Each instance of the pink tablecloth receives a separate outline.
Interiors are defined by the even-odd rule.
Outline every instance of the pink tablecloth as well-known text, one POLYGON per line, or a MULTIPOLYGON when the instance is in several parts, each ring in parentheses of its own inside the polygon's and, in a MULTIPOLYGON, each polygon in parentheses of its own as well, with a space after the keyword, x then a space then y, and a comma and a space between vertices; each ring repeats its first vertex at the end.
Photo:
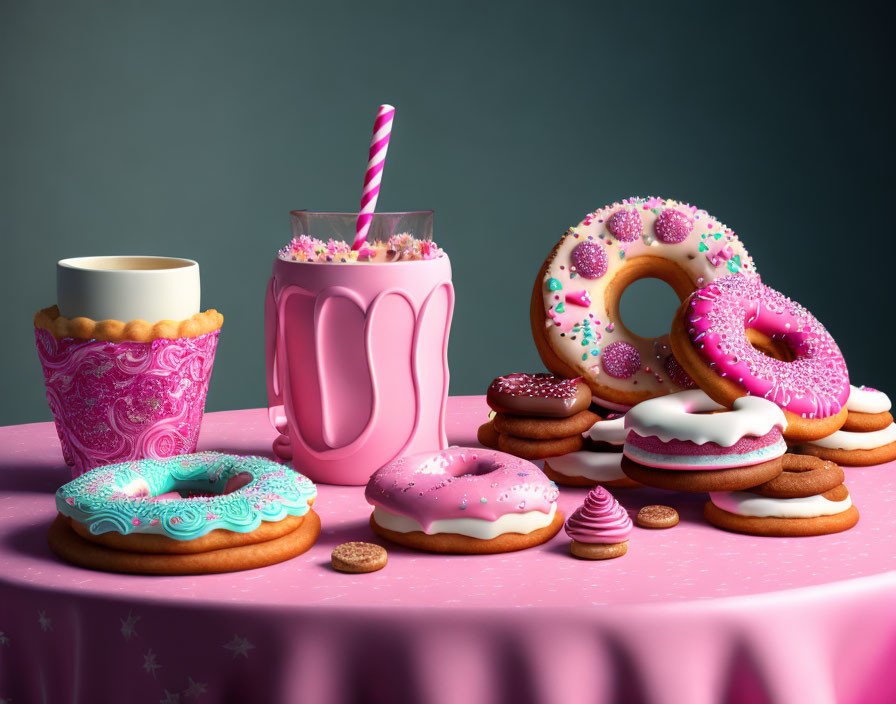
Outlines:
MULTIPOLYGON (((0 428, 0 702, 300 702, 465 702, 649 703, 774 702, 781 704, 880 703, 896 701, 896 465, 847 470, 847 483, 863 518, 856 529, 842 535, 798 539, 761 539, 725 533, 703 523, 702 498, 643 489, 616 492, 629 510, 657 501, 678 507, 683 522, 669 531, 634 530, 627 557, 593 564, 571 559, 564 534, 537 549, 495 556, 443 557, 389 547, 390 563, 379 573, 355 576, 333 573, 328 564, 333 545, 350 540, 373 540, 361 488, 321 486, 316 504, 325 528, 315 548, 290 562, 259 570, 215 576, 155 578, 94 573, 58 562, 45 546, 46 529, 55 514, 52 493, 68 476, 51 423, 0 428)), ((267 453, 274 435, 263 410, 207 414, 199 447, 241 453, 267 453)), ((449 436, 454 444, 472 444, 487 407, 479 396, 450 399, 449 436)), ((561 508, 568 513, 583 499, 584 490, 562 489, 561 508)))

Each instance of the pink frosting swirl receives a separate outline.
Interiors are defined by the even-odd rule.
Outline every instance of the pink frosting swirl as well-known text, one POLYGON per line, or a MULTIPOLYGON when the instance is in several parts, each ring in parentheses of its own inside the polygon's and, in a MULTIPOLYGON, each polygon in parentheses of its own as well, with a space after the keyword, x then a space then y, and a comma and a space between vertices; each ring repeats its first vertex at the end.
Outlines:
POLYGON ((587 496, 583 504, 567 520, 565 526, 566 533, 575 541, 592 544, 612 544, 626 541, 631 533, 633 525, 630 517, 614 496, 601 486, 597 486, 587 496))

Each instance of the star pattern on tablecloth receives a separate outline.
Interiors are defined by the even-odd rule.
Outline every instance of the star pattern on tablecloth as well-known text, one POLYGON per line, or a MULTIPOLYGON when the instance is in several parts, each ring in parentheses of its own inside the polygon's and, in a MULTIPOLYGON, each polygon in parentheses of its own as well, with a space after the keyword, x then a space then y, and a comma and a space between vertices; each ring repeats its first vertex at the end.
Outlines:
POLYGON ((188 698, 197 698, 201 695, 207 693, 207 683, 194 681, 192 677, 188 677, 188 684, 187 688, 184 692, 184 696, 188 698))
POLYGON ((53 631, 52 620, 47 616, 45 611, 38 611, 38 622, 40 626, 42 632, 53 631))
POLYGON ((232 651, 234 659, 237 655, 241 655, 248 660, 248 652, 250 649, 254 649, 255 646, 245 638, 240 637, 235 634, 230 642, 223 645, 222 648, 232 651))
POLYGON ((154 677, 156 676, 156 671, 162 667, 157 661, 157 656, 151 648, 144 656, 144 661, 142 666, 145 671, 146 672, 154 677))
POLYGON ((4 646, 9 645, 10 641, 10 640, 5 634, 3 631, 0 631, 0 646, 4 646))
POLYGON ((121 619, 121 633, 126 642, 137 636, 135 626, 140 617, 141 616, 135 616, 129 611, 128 615, 126 619, 121 619))
POLYGON ((172 693, 165 689, 164 692, 164 698, 160 700, 160 704, 180 704, 180 695, 177 693, 172 693))

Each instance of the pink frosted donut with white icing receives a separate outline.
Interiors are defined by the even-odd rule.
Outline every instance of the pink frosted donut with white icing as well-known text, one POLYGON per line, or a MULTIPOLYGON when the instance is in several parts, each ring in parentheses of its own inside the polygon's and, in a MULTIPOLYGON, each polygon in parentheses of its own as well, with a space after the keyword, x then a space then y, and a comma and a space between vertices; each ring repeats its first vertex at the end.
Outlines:
POLYGON ((732 272, 755 273, 753 261, 733 231, 703 210, 677 201, 654 198, 631 198, 591 213, 578 225, 569 229, 553 250, 538 275, 533 292, 530 316, 534 339, 545 365, 556 373, 572 378, 582 376, 591 388, 598 403, 610 408, 626 408, 646 399, 694 387, 694 383, 672 354, 667 335, 657 338, 645 338, 631 332, 620 318, 619 303, 622 292, 635 280, 652 277, 664 280, 682 300, 704 285, 732 272))
POLYGON ((766 398, 783 408, 788 423, 784 436, 791 441, 813 440, 828 435, 842 427, 847 415, 846 404, 851 390, 845 361, 837 344, 821 323, 799 304, 761 282, 758 276, 729 275, 697 291, 679 308, 672 330, 672 344, 676 357, 704 391, 719 403, 730 408, 737 398, 746 395, 766 398))
POLYGON ((370 523, 375 532, 389 539, 411 547, 442 552, 499 552, 524 548, 544 542, 554 536, 563 524, 563 517, 557 508, 558 488, 537 466, 526 460, 499 451, 454 447, 439 452, 413 454, 391 462, 372 475, 365 491, 366 500, 375 507, 370 523))
POLYGON ((781 434, 788 422, 777 405, 763 398, 748 396, 737 399, 732 410, 725 409, 700 390, 690 390, 650 400, 633 407, 625 416, 626 437, 623 454, 636 463, 649 467, 669 470, 713 470, 746 467, 768 462, 784 455, 788 448, 781 434))

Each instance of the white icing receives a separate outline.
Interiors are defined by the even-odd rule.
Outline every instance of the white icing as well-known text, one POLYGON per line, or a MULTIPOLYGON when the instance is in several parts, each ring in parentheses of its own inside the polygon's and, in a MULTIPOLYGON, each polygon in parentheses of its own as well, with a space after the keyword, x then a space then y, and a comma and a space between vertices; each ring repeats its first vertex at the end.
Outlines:
POLYGON ((593 440, 597 442, 603 442, 615 445, 623 445, 627 431, 624 424, 624 416, 610 420, 603 420, 596 422, 586 434, 593 440))
POLYGON ((762 496, 748 492, 712 492, 709 497, 714 505, 728 512, 743 516, 766 518, 770 517, 783 518, 812 518, 839 514, 849 509, 852 505, 851 497, 838 501, 832 501, 820 495, 798 498, 774 498, 762 496))
POLYGON ((664 442, 672 440, 690 441, 699 444, 713 442, 724 447, 729 447, 745 436, 760 437, 767 434, 776 426, 784 430, 788 424, 782 410, 774 403, 764 398, 755 396, 743 396, 734 401, 733 409, 729 411, 714 401, 703 390, 689 390, 647 400, 633 407, 624 417, 625 428, 634 431, 643 437, 655 436, 664 442))
POLYGON ((645 466, 666 469, 679 469, 683 470, 698 469, 706 470, 732 468, 756 465, 783 456, 788 449, 785 441, 781 438, 774 444, 751 452, 722 455, 678 455, 653 453, 631 445, 625 445, 624 454, 634 461, 645 466))
POLYGON ((493 521, 474 518, 442 519, 434 521, 427 532, 418 521, 410 517, 392 513, 380 507, 374 508, 373 517, 377 524, 386 529, 402 533, 420 531, 430 535, 445 533, 459 534, 485 540, 490 540, 507 533, 527 534, 550 525, 555 517, 557 506, 554 502, 549 513, 535 510, 522 513, 508 513, 493 521))
POLYGON ((611 481, 626 478, 621 468, 621 460, 624 455, 620 452, 601 452, 577 451, 561 456, 549 458, 547 462, 551 469, 562 475, 573 477, 583 477, 595 481, 611 481))
POLYGON ((852 450, 873 450, 896 441, 896 423, 892 423, 883 429, 877 431, 861 432, 837 431, 826 437, 807 444, 809 445, 829 449, 852 450))
POLYGON ((850 395, 847 401, 846 406, 847 410, 860 413, 870 413, 874 414, 888 412, 891 408, 891 402, 887 394, 880 391, 859 388, 851 385, 850 395))

